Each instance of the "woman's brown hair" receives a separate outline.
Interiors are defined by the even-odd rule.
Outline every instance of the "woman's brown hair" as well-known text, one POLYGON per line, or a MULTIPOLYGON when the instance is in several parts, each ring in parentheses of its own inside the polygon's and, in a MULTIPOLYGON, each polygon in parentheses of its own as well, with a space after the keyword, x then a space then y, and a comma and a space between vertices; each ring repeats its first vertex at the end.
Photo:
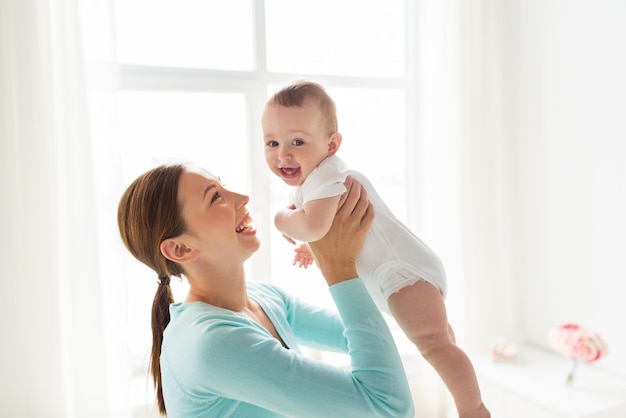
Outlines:
POLYGON ((181 266, 167 259, 161 254, 160 245, 163 240, 177 236, 184 232, 185 226, 180 214, 180 207, 177 200, 179 179, 185 169, 185 165, 178 164, 174 165, 162 165, 147 172, 137 178, 126 190, 120 200, 118 207, 118 225, 121 237, 126 247, 132 255, 157 273, 158 283, 152 306, 151 324, 153 341, 150 359, 150 370, 155 388, 159 410, 162 415, 167 415, 163 396, 160 363, 161 347, 165 328, 170 321, 169 306, 174 300, 170 284, 171 275, 180 277, 183 272, 181 266))

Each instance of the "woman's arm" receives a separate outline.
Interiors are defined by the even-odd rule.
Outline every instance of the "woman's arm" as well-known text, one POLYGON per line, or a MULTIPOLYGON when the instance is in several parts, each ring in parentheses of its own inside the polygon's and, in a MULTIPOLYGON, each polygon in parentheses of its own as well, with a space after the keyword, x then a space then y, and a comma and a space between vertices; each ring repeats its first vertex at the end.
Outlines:
POLYGON ((330 290, 342 319, 351 365, 350 371, 302 355, 295 347, 285 348, 265 330, 244 318, 216 321, 203 333, 205 340, 201 342, 206 351, 199 359, 186 358, 170 358, 165 351, 166 362, 175 361, 189 369, 188 376, 194 375, 194 382, 181 382, 178 389, 186 398, 195 400, 200 405, 211 402, 215 396, 221 397, 219 411, 231 410, 242 416, 268 417, 283 416, 306 418, 351 417, 410 418, 414 416, 412 400, 403 367, 392 337, 382 316, 372 301, 361 279, 352 279, 331 286, 330 290), (253 410, 246 416, 241 409, 247 404, 272 411, 275 415, 253 410))

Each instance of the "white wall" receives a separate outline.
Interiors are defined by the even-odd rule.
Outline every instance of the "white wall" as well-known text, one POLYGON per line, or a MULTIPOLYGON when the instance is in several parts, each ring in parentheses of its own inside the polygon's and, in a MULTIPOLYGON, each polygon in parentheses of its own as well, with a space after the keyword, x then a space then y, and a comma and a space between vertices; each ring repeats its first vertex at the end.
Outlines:
POLYGON ((611 354, 597 365, 626 376, 626 179, 626 24, 626 2, 622 0, 508 0, 500 10, 502 37, 485 41, 501 50, 502 62, 501 120, 493 122, 502 125, 499 134, 505 159, 503 192, 506 197, 503 211, 509 236, 506 245, 510 251, 506 270, 512 285, 513 322, 509 333, 534 344, 547 345, 547 329, 563 322, 572 321, 597 329, 608 342, 611 354))

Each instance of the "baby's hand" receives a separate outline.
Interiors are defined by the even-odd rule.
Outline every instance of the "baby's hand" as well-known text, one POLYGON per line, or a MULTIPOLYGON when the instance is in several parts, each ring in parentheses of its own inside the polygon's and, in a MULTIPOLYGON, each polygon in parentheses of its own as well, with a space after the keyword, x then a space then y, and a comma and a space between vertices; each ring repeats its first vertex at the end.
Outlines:
POLYGON ((294 256, 293 265, 297 265, 299 267, 304 267, 305 269, 312 264, 314 260, 308 244, 304 243, 296 247, 294 256))

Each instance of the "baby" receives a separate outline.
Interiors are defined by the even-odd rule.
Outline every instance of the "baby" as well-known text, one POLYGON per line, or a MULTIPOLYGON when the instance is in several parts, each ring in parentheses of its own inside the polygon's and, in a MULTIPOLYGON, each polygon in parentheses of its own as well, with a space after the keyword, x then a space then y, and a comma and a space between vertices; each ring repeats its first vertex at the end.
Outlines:
POLYGON ((338 128, 335 104, 320 84, 306 81, 293 83, 274 94, 266 103, 262 117, 266 162, 271 171, 294 189, 291 204, 278 212, 275 217, 275 226, 293 245, 298 241, 306 243, 297 247, 294 263, 306 268, 313 261, 306 244, 322 238, 330 227, 341 195, 345 190, 343 183, 348 175, 363 185, 375 210, 375 218, 356 262, 358 273, 381 310, 392 315, 409 339, 415 344, 422 355, 436 370, 453 397, 460 417, 491 417, 482 401, 474 369, 468 357, 455 343, 453 331, 449 325, 444 301, 447 283, 444 268, 438 256, 423 242, 394 216, 365 176, 349 169, 336 154, 343 140, 338 128))

